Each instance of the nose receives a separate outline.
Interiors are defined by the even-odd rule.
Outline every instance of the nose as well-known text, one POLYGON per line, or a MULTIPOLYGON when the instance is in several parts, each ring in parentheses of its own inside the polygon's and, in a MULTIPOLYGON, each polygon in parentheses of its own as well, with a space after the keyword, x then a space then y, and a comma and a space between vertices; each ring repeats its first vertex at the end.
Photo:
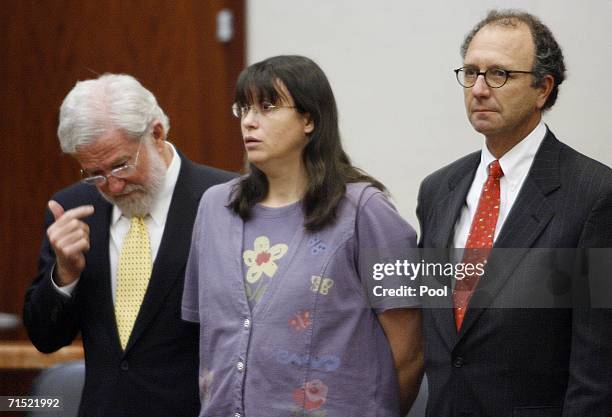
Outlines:
POLYGON ((256 110, 252 107, 250 107, 247 112, 242 118, 241 120, 241 124, 245 129, 249 129, 257 127, 257 123, 256 110))
POLYGON ((471 89, 472 95, 475 97, 486 97, 490 95, 491 89, 486 82, 484 74, 477 75, 476 81, 474 85, 471 89))
POLYGON ((109 190, 112 194, 116 194, 122 192, 125 187, 126 182, 124 179, 113 177, 115 176, 110 175, 107 179, 107 184, 106 184, 109 190))

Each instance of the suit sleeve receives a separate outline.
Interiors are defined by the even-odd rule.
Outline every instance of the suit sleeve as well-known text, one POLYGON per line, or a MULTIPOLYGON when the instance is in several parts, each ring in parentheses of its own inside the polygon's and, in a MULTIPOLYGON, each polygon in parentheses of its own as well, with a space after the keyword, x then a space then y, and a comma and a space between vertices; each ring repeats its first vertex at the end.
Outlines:
MULTIPOLYGON (((45 234, 38 261, 38 273, 33 282, 27 290, 25 295, 24 310, 24 321, 29 337, 38 350, 47 353, 53 352, 64 346, 69 345, 74 339, 79 329, 78 313, 75 300, 78 292, 78 285, 71 297, 59 292, 53 284, 51 274, 55 265, 55 255, 45 234)), ((46 209, 45 220, 45 231, 52 222, 52 214, 46 209)))
POLYGON ((569 381, 563 411, 563 417, 597 416, 612 416, 612 390, 610 386, 612 379, 612 283, 609 272, 612 268, 612 190, 608 190, 598 201, 592 210, 583 230, 579 246, 585 249, 585 273, 584 278, 588 279, 591 306, 582 303, 574 308, 572 318, 572 339, 569 381), (603 295, 604 303, 596 302, 595 297, 603 295))

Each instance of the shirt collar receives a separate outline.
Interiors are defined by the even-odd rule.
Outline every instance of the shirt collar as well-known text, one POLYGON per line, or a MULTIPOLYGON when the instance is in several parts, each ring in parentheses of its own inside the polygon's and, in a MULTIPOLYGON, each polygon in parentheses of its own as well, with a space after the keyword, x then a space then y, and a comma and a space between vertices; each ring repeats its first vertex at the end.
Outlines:
MULTIPOLYGON (((522 140, 502 156, 499 160, 500 165, 504 174, 504 177, 511 190, 514 189, 520 185, 527 174, 532 164, 536 154, 546 134, 547 128, 541 119, 537 126, 522 140)), ((496 159, 487 148, 485 140, 481 154, 481 162, 480 166, 486 170, 489 164, 496 159)))
MULTIPOLYGON (((165 175, 163 183, 156 197, 155 198, 149 215, 154 223, 159 226, 164 225, 168 213, 172 197, 179 175, 181 164, 181 160, 173 144, 166 141, 165 143, 170 147, 172 158, 165 175)), ((121 218, 122 214, 119 208, 115 204, 113 206, 111 222, 111 226, 115 225, 121 218)))

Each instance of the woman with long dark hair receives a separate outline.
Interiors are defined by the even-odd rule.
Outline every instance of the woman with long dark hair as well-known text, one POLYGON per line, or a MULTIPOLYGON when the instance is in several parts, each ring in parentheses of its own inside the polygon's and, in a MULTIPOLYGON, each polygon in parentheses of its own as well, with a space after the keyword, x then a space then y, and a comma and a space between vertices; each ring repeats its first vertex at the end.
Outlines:
POLYGON ((203 416, 287 417, 292 416, 331 417, 396 417, 404 414, 417 393, 422 371, 420 316, 415 297, 382 295, 386 282, 372 281, 374 264, 404 258, 416 244, 415 231, 401 218, 386 198, 384 185, 352 165, 341 144, 335 100, 329 82, 320 68, 308 58, 297 56, 277 56, 245 68, 238 80, 233 114, 239 118, 248 161, 248 172, 241 178, 211 189, 203 195, 194 229, 183 300, 182 318, 200 323, 200 381, 203 416))

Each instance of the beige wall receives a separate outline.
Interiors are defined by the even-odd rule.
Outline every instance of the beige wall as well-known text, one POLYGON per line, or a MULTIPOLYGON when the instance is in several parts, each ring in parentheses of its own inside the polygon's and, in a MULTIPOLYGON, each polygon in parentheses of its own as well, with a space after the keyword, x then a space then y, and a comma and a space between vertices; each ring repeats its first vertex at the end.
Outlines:
POLYGON ((594 0, 582 2, 563 2, 552 0, 499 1, 477 0, 466 2, 440 1, 415 2, 402 0, 336 0, 322 1, 274 0, 248 0, 247 5, 247 50, 249 63, 280 53, 295 53, 309 56, 320 64, 331 80, 338 102, 345 145, 355 162, 388 185, 402 214, 416 226, 415 206, 419 183, 426 174, 481 146, 482 140, 470 127, 465 117, 461 89, 456 83, 452 69, 460 66, 459 46, 464 35, 488 10, 499 6, 521 8, 537 15, 550 27, 563 48, 568 68, 568 78, 561 88, 559 101, 545 118, 559 138, 584 153, 612 166, 612 104, 612 39, 609 28, 612 17, 612 1, 594 0))

